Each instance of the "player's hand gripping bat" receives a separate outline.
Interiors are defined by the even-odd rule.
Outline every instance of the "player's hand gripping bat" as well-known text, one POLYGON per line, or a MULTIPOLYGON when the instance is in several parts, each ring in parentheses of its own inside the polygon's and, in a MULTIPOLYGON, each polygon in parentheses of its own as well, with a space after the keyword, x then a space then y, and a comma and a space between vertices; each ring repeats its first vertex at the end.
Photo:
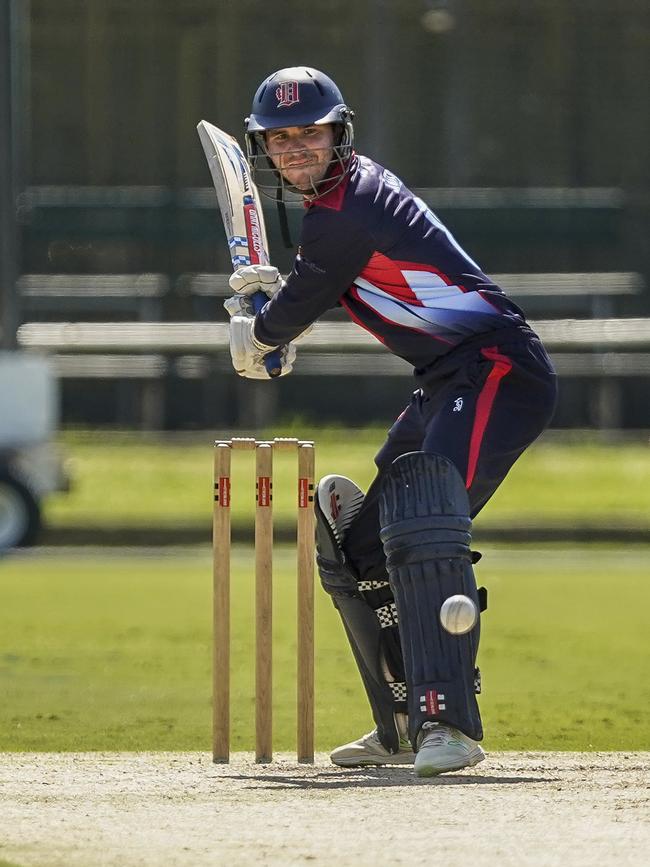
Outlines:
MULTIPOLYGON (((248 163, 236 139, 203 119, 196 127, 209 165, 229 247, 233 270, 240 266, 254 264, 269 264, 268 244, 262 209, 259 202, 259 193, 251 178, 248 163)), ((275 349, 264 356, 264 366, 270 377, 280 376, 282 366, 280 349, 275 349)), ((254 311, 258 312, 269 299, 265 293, 259 291, 251 296, 254 311)))

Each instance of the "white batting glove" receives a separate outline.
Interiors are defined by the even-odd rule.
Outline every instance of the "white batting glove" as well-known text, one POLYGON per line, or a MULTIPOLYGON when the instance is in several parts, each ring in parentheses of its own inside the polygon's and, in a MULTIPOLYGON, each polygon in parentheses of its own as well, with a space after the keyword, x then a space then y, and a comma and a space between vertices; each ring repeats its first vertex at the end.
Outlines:
POLYGON ((238 268, 229 279, 229 284, 236 295, 251 295, 258 291, 263 291, 270 299, 281 289, 284 283, 277 268, 270 265, 255 264, 238 268))
MULTIPOLYGON (((233 366, 238 375, 253 379, 271 379, 264 366, 264 356, 276 347, 262 343, 255 338, 253 330, 254 326, 254 318, 247 316, 233 315, 230 322, 230 349, 233 366)), ((286 375, 292 371, 296 353, 295 345, 289 344, 281 348, 281 370, 280 377, 286 375)))
POLYGON ((236 295, 230 297, 224 301, 223 305, 231 318, 238 315, 248 317, 250 318, 255 316, 255 314, 250 296, 244 295, 236 295))
MULTIPOLYGON (((245 295, 234 295, 224 301, 223 305, 231 318, 235 316, 242 316, 251 318, 256 315, 249 296, 245 295)), ((314 326, 311 324, 293 339, 292 343, 298 344, 304 340, 312 331, 314 326)))
MULTIPOLYGON (((263 363, 257 363, 251 365, 243 370, 237 371, 238 375, 246 379, 267 380, 271 379, 263 363)), ((284 352, 282 352, 282 359, 280 377, 287 375, 293 370, 293 364, 289 361, 284 361, 284 352)), ((295 358, 295 349, 292 350, 295 358)))

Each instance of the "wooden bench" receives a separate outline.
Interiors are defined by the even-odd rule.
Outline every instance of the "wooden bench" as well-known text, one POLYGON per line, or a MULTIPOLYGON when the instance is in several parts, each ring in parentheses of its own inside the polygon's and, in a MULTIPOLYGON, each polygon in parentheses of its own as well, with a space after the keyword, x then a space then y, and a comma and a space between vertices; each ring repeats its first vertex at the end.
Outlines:
MULTIPOLYGON (((147 323, 29 322, 18 328, 18 342, 22 348, 58 352, 94 353, 101 352, 121 353, 158 352, 173 355, 192 353, 209 354, 224 352, 228 347, 228 324, 198 322, 176 323, 147 323)), ((552 352, 568 350, 603 351, 619 349, 636 350, 650 347, 650 318, 617 319, 592 319, 538 320, 530 323, 552 352)), ((301 345, 301 351, 326 351, 337 354, 354 351, 385 353, 385 348, 367 332, 352 323, 319 322, 301 345)))
POLYGON ((17 280, 17 287, 24 319, 27 315, 50 314, 59 314, 59 318, 69 318, 71 314, 82 315, 89 312, 96 312, 104 315, 118 313, 137 317, 141 321, 159 321, 162 317, 162 301, 169 290, 169 280, 164 274, 108 274, 104 275, 72 274, 24 274, 17 280))
MULTIPOLYGON (((63 322, 49 323, 30 322, 18 328, 18 343, 25 348, 61 352, 73 350, 77 352, 160 352, 176 355, 194 352, 211 354, 225 351, 228 346, 228 324, 197 322, 173 323, 142 323, 138 322, 108 323, 63 322)), ((551 350, 580 349, 587 351, 622 348, 637 350, 650 346, 650 318, 537 320, 530 324, 551 350)), ((353 350, 385 353, 385 349, 372 335, 350 322, 333 323, 317 322, 311 334, 300 344, 303 351, 326 350, 337 353, 353 350)))
MULTIPOLYGON (((130 323, 26 323, 18 329, 18 342, 23 349, 55 353, 61 376, 71 378, 104 377, 108 379, 124 377, 131 371, 130 378, 140 379, 150 394, 144 401, 154 408, 142 423, 155 428, 154 417, 162 418, 161 400, 153 388, 168 372, 183 378, 201 379, 213 373, 230 371, 227 323, 130 323)), ((627 377, 646 376, 650 365, 650 318, 625 319, 541 320, 531 323, 550 351, 560 376, 566 378, 595 378, 599 384, 597 424, 602 428, 617 427, 620 419, 620 396, 616 381, 627 377)), ((369 334, 351 323, 319 322, 300 347, 300 358, 295 370, 296 375, 336 375, 411 376, 411 367, 405 362, 392 356, 369 334)))
MULTIPOLYGON (((163 274, 118 274, 96 275, 27 274, 20 277, 17 284, 24 318, 40 314, 53 315, 66 320, 74 313, 78 319, 85 312, 135 314, 141 322, 161 321, 163 300, 169 291, 169 279, 163 274)), ((642 275, 632 272, 588 273, 496 274, 491 276, 517 303, 521 303, 528 312, 541 311, 548 315, 561 314, 565 315, 585 314, 600 318, 610 317, 622 311, 616 308, 622 299, 638 295, 645 288, 642 275)), ((220 303, 213 303, 231 295, 228 283, 229 274, 182 274, 175 283, 178 295, 190 297, 195 315, 202 320, 226 319, 220 303)))

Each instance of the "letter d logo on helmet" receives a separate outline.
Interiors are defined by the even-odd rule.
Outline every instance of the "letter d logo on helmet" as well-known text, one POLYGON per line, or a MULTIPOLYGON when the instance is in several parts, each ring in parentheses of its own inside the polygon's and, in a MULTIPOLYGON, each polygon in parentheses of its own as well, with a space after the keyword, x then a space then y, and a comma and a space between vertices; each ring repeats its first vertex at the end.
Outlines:
POLYGON ((292 67, 279 70, 265 79, 258 88, 255 94, 251 112, 245 122, 247 134, 260 132, 289 125, 296 126, 331 123, 344 124, 352 120, 353 113, 345 103, 341 92, 332 79, 318 70, 307 67, 292 67))
POLYGON ((275 93, 277 101, 277 108, 288 107, 292 106, 300 101, 299 90, 299 83, 296 81, 281 82, 276 88, 275 93))

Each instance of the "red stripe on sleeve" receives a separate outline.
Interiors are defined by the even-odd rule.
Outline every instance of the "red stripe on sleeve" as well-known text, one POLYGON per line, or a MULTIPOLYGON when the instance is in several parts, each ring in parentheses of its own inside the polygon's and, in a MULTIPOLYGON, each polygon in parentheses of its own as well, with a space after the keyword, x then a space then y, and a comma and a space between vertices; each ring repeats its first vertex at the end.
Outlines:
POLYGON ((392 295, 411 304, 421 306, 421 303, 406 280, 398 263, 376 250, 370 258, 358 276, 365 279, 392 295))
POLYGON ((479 395, 476 406, 476 413, 470 440, 469 454, 466 481, 466 489, 469 489, 474 479, 480 450, 484 435, 490 416, 495 398, 502 380, 512 370, 512 363, 510 359, 498 351, 498 347, 486 347, 481 350, 481 354, 495 363, 488 376, 479 395))

